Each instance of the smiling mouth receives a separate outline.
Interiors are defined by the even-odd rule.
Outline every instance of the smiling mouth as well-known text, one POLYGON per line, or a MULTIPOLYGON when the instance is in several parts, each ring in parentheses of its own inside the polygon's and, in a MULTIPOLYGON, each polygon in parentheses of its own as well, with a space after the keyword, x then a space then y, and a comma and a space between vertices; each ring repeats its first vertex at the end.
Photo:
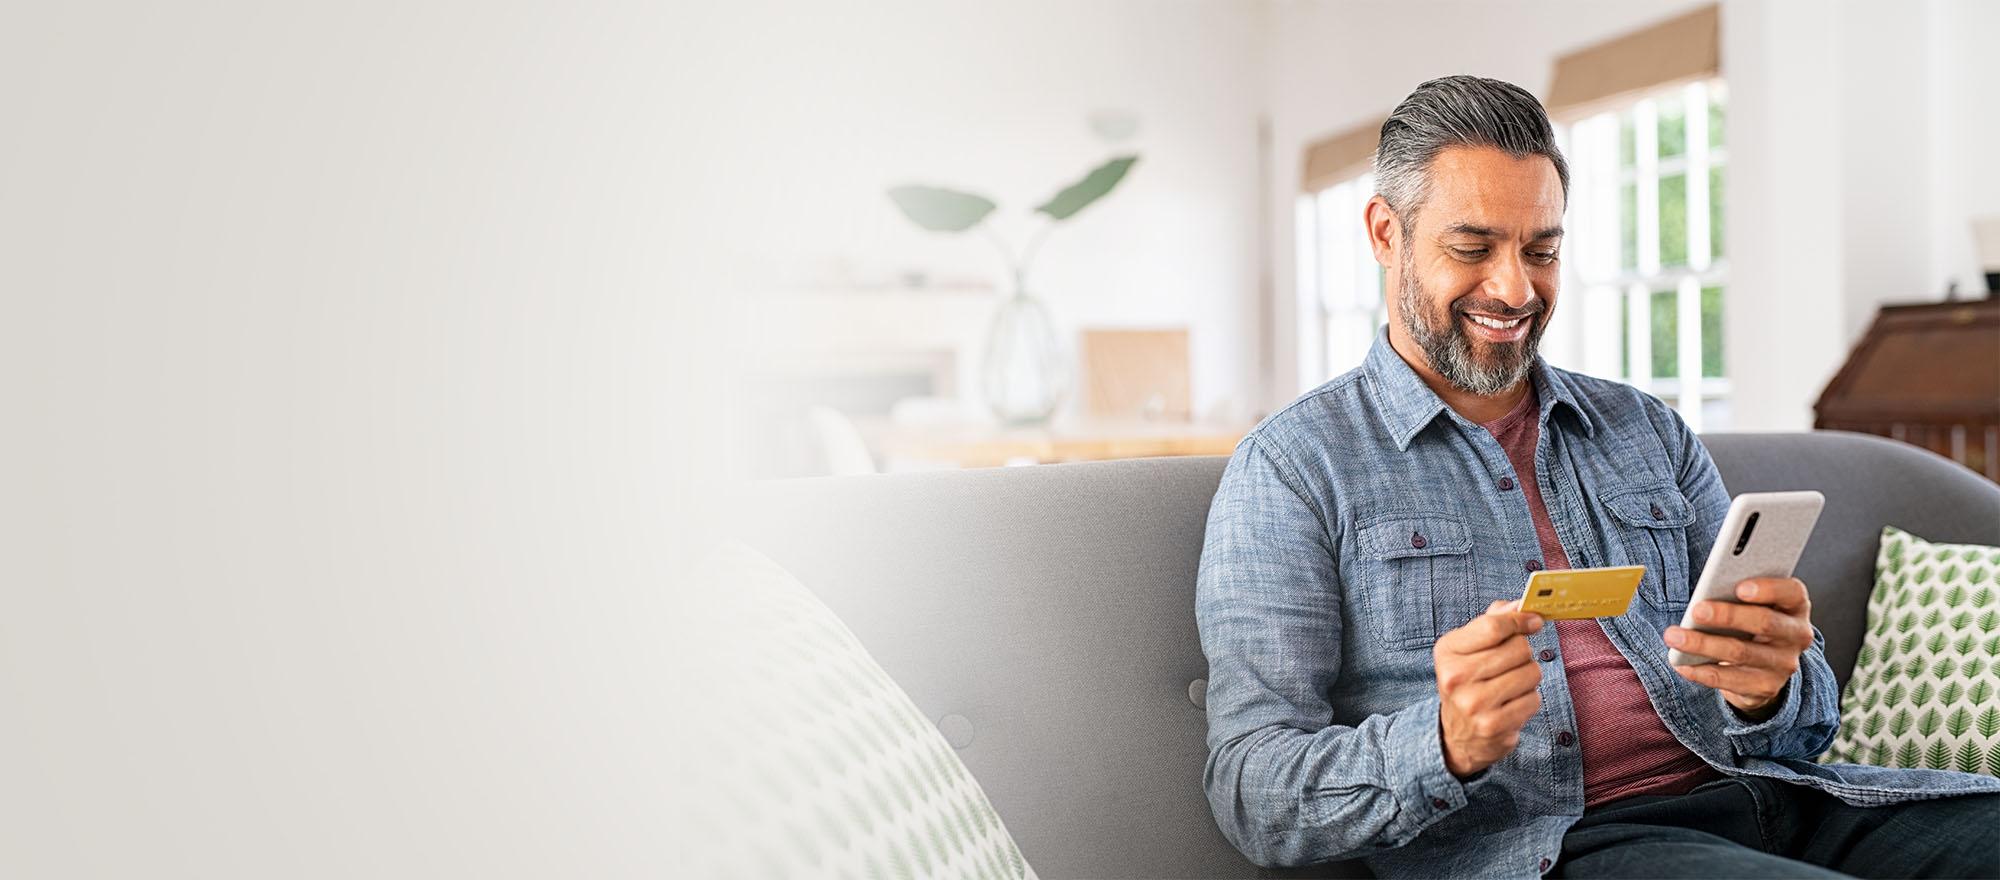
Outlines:
POLYGON ((1470 327, 1471 335, 1491 343, 1509 343, 1524 340, 1532 323, 1532 314, 1514 316, 1510 318, 1504 318, 1469 312, 1461 313, 1470 327))

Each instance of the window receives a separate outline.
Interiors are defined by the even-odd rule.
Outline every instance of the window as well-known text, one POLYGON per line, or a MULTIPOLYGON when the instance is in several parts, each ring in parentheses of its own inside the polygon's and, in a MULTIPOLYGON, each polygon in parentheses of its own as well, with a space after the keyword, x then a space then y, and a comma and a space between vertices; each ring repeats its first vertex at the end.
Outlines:
POLYGON ((1311 388, 1361 363, 1386 317, 1383 289, 1384 272, 1375 261, 1362 219, 1364 207, 1374 193, 1374 178, 1371 172, 1299 198, 1297 209, 1300 378, 1300 388, 1311 388))
POLYGON ((1573 368, 1595 375, 1619 378, 1652 393, 1676 409, 1696 431, 1727 427, 1730 386, 1723 357, 1722 308, 1728 280, 1723 231, 1727 161, 1725 126, 1726 88, 1719 78, 1655 91, 1623 106, 1557 129, 1573 175, 1565 251, 1564 308, 1578 314, 1585 325, 1573 368))
MULTIPOLYGON (((1545 334, 1541 351, 1550 362, 1579 372, 1627 381, 1672 405, 1697 432, 1727 427, 1730 388, 1722 346, 1722 307, 1728 281, 1723 229, 1727 159, 1724 135, 1725 86, 1713 78, 1647 93, 1621 107, 1557 127, 1557 140, 1571 168, 1571 192, 1563 253, 1562 322, 1545 334)), ((1374 260, 1362 221, 1362 209, 1375 190, 1370 173, 1300 197, 1297 204, 1300 388, 1310 388, 1361 363, 1376 331, 1388 319, 1383 294, 1384 274, 1374 260)))

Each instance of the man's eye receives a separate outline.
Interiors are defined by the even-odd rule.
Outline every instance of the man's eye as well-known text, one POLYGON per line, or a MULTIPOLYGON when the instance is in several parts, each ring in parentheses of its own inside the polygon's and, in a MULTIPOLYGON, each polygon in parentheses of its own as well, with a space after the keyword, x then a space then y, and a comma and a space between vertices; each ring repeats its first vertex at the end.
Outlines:
POLYGON ((1472 249, 1464 248, 1452 248, 1453 252, 1459 257, 1469 259, 1475 259, 1483 257, 1488 253, 1487 249, 1481 248, 1472 249))
POLYGON ((1529 256, 1538 262, 1544 264, 1552 262, 1558 258, 1557 252, 1551 251, 1544 251, 1542 252, 1530 252, 1529 256))

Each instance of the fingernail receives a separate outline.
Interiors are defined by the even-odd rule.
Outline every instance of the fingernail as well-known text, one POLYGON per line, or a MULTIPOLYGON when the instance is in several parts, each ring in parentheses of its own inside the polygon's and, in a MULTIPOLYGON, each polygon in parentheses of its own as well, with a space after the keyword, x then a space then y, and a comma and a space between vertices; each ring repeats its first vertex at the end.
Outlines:
POLYGON ((1711 620, 1713 616, 1713 609, 1704 604, 1696 607, 1695 612, 1695 616, 1697 620, 1706 622, 1711 620))
POLYGON ((1747 599, 1756 597, 1760 591, 1755 583, 1745 583, 1740 590, 1740 595, 1747 599))
POLYGON ((1683 634, 1679 629, 1670 628, 1665 634, 1666 641, 1671 645, 1676 646, 1680 646, 1686 640, 1683 634))

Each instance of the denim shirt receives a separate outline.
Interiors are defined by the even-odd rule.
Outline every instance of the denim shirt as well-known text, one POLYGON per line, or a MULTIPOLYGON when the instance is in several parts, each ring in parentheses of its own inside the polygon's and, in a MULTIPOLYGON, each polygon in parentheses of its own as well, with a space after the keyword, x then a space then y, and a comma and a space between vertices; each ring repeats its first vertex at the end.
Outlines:
MULTIPOLYGON (((1379 876, 1538 876, 1556 860, 1564 834, 1585 808, 1580 748, 1559 744, 1558 733, 1575 730, 1575 707, 1558 664, 1543 665, 1540 711, 1527 722, 1514 752, 1462 782, 1444 764, 1432 647, 1437 637, 1468 622, 1496 599, 1518 599, 1540 548, 1524 495, 1497 486, 1514 471, 1497 438, 1449 408, 1390 346, 1380 330, 1363 365, 1322 385, 1258 424, 1234 449, 1209 511, 1195 599, 1199 634, 1208 662, 1206 792, 1221 832, 1254 863, 1277 867, 1360 857, 1379 876)), ((1716 690, 1685 680, 1670 667, 1662 633, 1681 618, 1731 500, 1707 452, 1674 410, 1634 387, 1554 368, 1538 358, 1531 371, 1540 399, 1535 479, 1572 566, 1644 565, 1646 571, 1630 611, 1598 623, 1630 664, 1667 729, 1692 752, 1727 775, 1763 777, 1817 787, 1851 804, 1870 805, 2000 788, 2000 779, 1957 772, 1814 763, 1838 730, 1838 692, 1818 628, 1771 717, 1756 723, 1739 716, 1716 690)), ((1528 636, 1534 650, 1561 651, 1554 626, 1528 636)))

